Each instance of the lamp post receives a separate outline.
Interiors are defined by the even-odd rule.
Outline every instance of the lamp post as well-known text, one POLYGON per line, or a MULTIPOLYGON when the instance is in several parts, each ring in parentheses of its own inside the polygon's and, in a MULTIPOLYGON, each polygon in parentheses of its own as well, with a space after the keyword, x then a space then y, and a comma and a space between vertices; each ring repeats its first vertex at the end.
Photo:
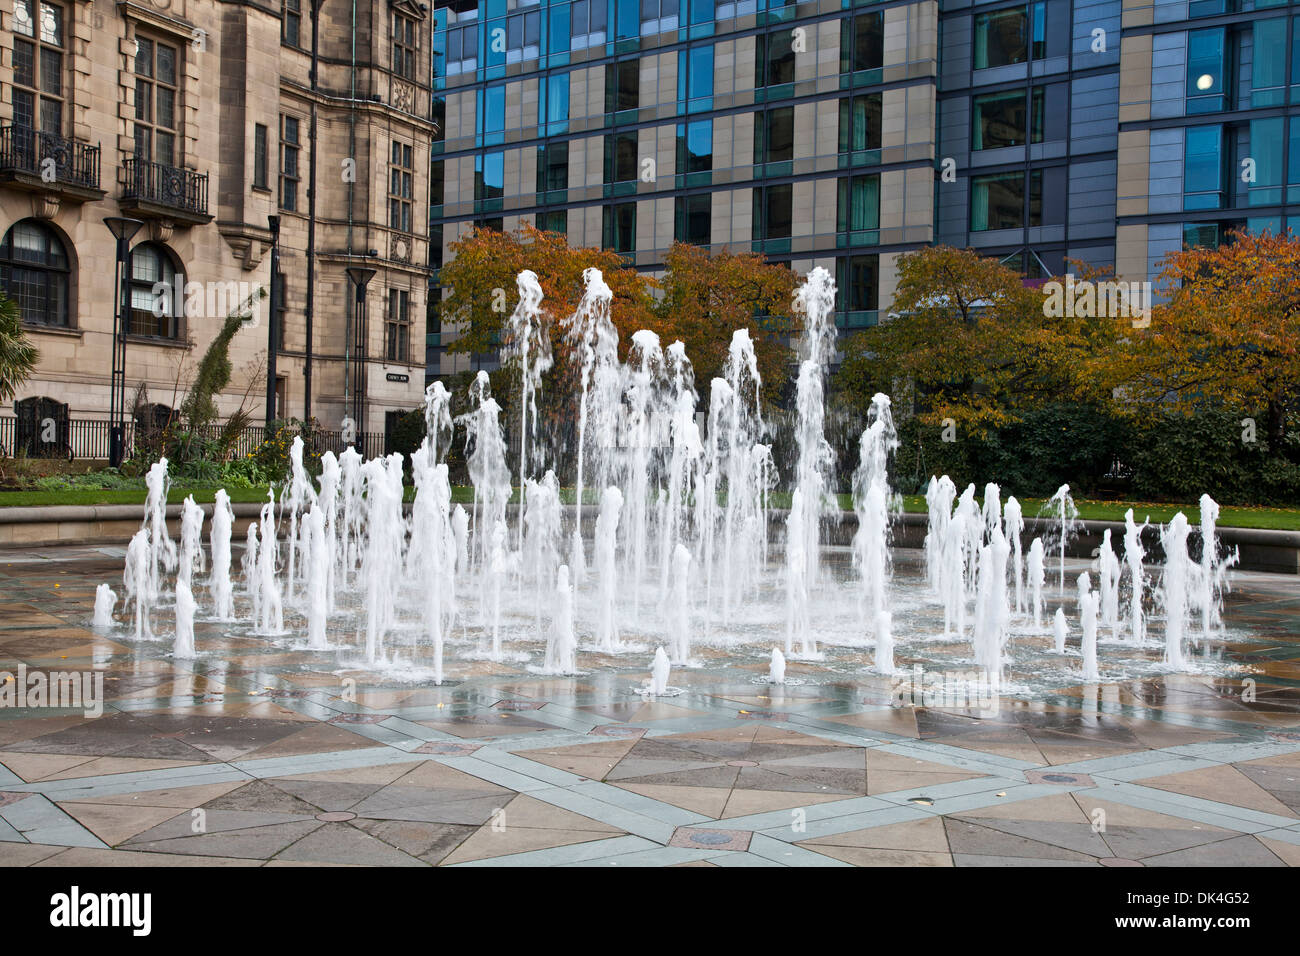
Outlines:
POLYGON ((115 468, 121 465, 124 455, 125 376, 127 297, 126 269, 130 256, 130 241, 144 224, 141 220, 121 217, 106 217, 102 220, 116 240, 116 249, 114 283, 114 310, 110 390, 109 464, 115 468))
MULTIPOLYGON (((353 349, 355 353, 354 364, 352 371, 352 407, 351 412, 356 432, 361 432, 361 420, 364 398, 364 382, 367 347, 366 298, 366 288, 368 283, 376 273, 375 269, 353 266, 346 270, 355 287, 353 349)), ((346 404, 347 374, 345 371, 345 406, 346 404)))
POLYGON ((276 397, 277 375, 277 356, 279 348, 280 294, 279 271, 279 246, 280 216, 272 215, 267 218, 271 235, 270 285, 269 307, 266 400, 266 409, 265 416, 269 439, 271 425, 277 419, 276 397))

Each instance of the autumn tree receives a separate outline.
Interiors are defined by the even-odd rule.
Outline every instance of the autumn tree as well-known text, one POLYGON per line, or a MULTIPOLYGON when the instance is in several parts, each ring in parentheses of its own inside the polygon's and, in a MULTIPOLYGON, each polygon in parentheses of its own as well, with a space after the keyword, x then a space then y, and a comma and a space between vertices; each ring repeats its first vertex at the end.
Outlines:
POLYGON ((541 309, 548 315, 556 358, 562 360, 567 351, 560 325, 574 312, 583 292, 583 271, 590 267, 600 269, 614 296, 610 314, 620 334, 621 355, 625 355, 633 331, 657 325, 647 279, 630 267, 624 257, 610 250, 570 247, 564 234, 541 231, 526 223, 519 232, 501 232, 481 228, 449 246, 454 258, 440 270, 439 282, 450 294, 439 303, 444 325, 454 326, 454 337, 447 347, 450 352, 480 354, 496 351, 503 342, 503 328, 518 302, 517 273, 528 268, 536 274, 544 296, 541 309))
MULTIPOLYGON (((1026 284, 1019 272, 993 258, 982 257, 974 251, 938 245, 899 256, 898 282, 889 315, 878 325, 854 336, 846 345, 845 360, 835 382, 836 391, 846 402, 864 404, 876 390, 888 392, 898 404, 914 403, 923 422, 936 425, 946 419, 980 432, 1016 421, 1021 410, 1059 401, 1106 402, 1118 372, 1101 361, 1117 337, 1115 321, 1093 309, 1080 314, 1056 314, 1044 307, 1044 290, 1026 284)), ((1080 264, 1081 280, 1097 281, 1103 274, 1080 264)))
POLYGON ((1136 368, 1130 388, 1135 397, 1161 401, 1188 412, 1214 407, 1264 412, 1270 452, 1279 454, 1289 419, 1300 397, 1300 238, 1241 232, 1230 233, 1229 241, 1216 248, 1194 247, 1171 253, 1161 261, 1160 281, 1169 300, 1155 308, 1148 328, 1136 333, 1136 368))
POLYGON ((663 293, 655 308, 664 344, 680 338, 694 366, 697 384, 705 387, 712 378, 721 376, 734 331, 742 328, 749 330, 767 398, 774 399, 789 373, 790 350, 783 339, 793 329, 792 296, 797 279, 791 269, 768 263, 758 254, 723 251, 712 255, 698 247, 676 241, 665 256, 665 273, 658 282, 663 293))

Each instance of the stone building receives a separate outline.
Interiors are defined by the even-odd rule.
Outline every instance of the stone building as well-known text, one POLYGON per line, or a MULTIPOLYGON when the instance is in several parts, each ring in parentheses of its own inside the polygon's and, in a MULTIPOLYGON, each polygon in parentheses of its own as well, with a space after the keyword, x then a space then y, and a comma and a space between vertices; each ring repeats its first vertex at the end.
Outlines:
POLYGON ((312 0, 284 0, 283 4, 213 0, 0 0, 0 283, 22 306, 24 324, 41 351, 39 368, 15 398, 49 400, 74 418, 105 419, 109 409, 116 242, 103 219, 128 216, 144 223, 130 243, 125 387, 128 416, 142 385, 152 406, 178 405, 202 354, 226 316, 250 293, 260 308, 232 340, 233 381, 218 403, 225 414, 245 404, 259 421, 265 408, 270 304, 254 291, 271 289, 272 216, 278 216, 282 308, 275 384, 277 416, 317 418, 326 428, 339 428, 349 413, 361 431, 382 432, 393 414, 416 408, 422 398, 424 356, 419 346, 429 279, 427 199, 430 142, 434 134, 430 94, 431 15, 415 0, 321 1, 314 32, 312 0), (361 323, 348 267, 373 269, 361 323))

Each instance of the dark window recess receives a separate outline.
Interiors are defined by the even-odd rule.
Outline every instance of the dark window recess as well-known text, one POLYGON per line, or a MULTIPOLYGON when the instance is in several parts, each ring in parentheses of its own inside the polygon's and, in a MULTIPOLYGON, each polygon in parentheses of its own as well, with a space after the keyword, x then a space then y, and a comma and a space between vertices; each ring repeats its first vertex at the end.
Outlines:
POLYGON ((875 12, 844 18, 841 22, 840 73, 854 73, 862 71, 882 69, 884 47, 883 13, 875 12))
POLYGON ((754 159, 755 164, 792 161, 794 157, 794 106, 777 108, 755 114, 754 159))
POLYGON ((0 247, 0 286, 17 305, 24 323, 63 328, 70 327, 69 279, 70 273, 69 260, 61 240, 49 227, 35 220, 23 220, 12 226, 5 234, 0 247))
POLYGON ((638 132, 607 134, 604 139, 605 147, 604 161, 605 175, 605 184, 635 181, 638 174, 638 132))
POLYGON ((675 198, 675 229, 674 236, 676 240, 696 245, 708 245, 711 240, 711 193, 694 194, 675 198))
POLYGON ((261 124, 255 124, 254 135, 253 186, 258 189, 267 189, 269 172, 268 167, 268 130, 266 126, 261 124))
POLYGON ((606 67, 606 80, 605 113, 614 114, 639 108, 640 64, 639 59, 620 60, 606 67))

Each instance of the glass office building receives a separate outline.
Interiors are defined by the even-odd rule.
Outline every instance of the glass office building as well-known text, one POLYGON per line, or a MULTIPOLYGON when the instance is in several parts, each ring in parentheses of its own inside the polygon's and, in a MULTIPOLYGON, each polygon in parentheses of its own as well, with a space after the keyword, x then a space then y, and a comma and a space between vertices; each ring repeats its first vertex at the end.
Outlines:
MULTIPOLYGON (((880 304, 890 299, 896 253, 933 241, 938 5, 932 2, 858 4, 837 0, 798 4, 759 0, 574 0, 570 2, 470 1, 435 8, 434 82, 443 132, 433 154, 432 246, 443 250, 477 224, 512 230, 525 221, 566 233, 571 244, 615 248, 642 270, 654 271, 675 239, 717 249, 754 250, 803 272, 817 264, 835 271, 840 289, 837 321, 843 330, 876 323, 880 304)), ((444 331, 432 314, 428 340, 430 376, 462 369, 442 350, 444 331)))
MULTIPOLYGON (((1289 202, 1300 196, 1300 153, 1290 112, 1300 86, 1295 37, 1300 10, 1274 0, 1077 0, 898 2, 735 0, 455 0, 434 10, 433 86, 440 131, 432 156, 431 254, 436 275, 450 244, 477 224, 512 230, 525 221, 567 233, 570 243, 616 249, 642 270, 655 271, 672 241, 758 251, 801 272, 819 264, 833 270, 839 286, 837 323, 844 332, 879 322, 893 295, 897 254, 934 242, 973 248, 1014 265, 1030 280, 1066 270, 1071 259, 1113 268, 1125 280, 1152 278, 1159 258, 1184 242, 1217 243, 1230 228, 1286 229, 1296 216, 1289 202)), ((432 309, 427 352, 430 376, 469 366, 443 353, 444 333, 432 309)))

